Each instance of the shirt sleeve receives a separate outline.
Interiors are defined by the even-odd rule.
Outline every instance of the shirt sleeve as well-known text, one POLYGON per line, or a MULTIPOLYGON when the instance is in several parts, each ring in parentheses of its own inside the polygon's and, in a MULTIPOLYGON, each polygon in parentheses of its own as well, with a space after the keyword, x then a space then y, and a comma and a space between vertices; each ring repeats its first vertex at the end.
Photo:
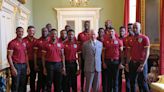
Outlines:
POLYGON ((14 50, 14 46, 15 47, 13 42, 10 42, 8 45, 7 50, 10 51, 14 50))
POLYGON ((119 46, 122 47, 123 47, 123 41, 121 40, 119 40, 119 46))
POLYGON ((80 39, 80 34, 78 34, 77 40, 79 43, 80 39))
POLYGON ((145 37, 143 41, 143 45, 145 49, 146 48, 150 46, 150 42, 148 37, 145 37))

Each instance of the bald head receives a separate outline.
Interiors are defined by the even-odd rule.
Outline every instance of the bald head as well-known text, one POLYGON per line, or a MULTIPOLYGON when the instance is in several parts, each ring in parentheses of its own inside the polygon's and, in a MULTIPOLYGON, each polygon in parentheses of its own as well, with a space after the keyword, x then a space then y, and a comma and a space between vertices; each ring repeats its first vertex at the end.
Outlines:
POLYGON ((107 20, 106 19, 105 24, 106 29, 108 29, 112 27, 112 21, 111 20, 107 20))
POLYGON ((138 22, 137 22, 133 24, 133 30, 135 35, 136 35, 140 34, 141 30, 141 24, 138 22))

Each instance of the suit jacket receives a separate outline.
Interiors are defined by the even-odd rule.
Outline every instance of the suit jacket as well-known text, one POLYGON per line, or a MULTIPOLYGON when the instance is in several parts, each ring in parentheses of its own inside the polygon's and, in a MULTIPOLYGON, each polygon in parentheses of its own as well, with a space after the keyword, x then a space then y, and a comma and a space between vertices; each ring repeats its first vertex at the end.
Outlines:
POLYGON ((101 70, 101 58, 103 46, 101 42, 97 40, 96 41, 95 45, 92 44, 94 43, 90 40, 86 42, 85 42, 82 47, 83 58, 85 62, 84 65, 84 71, 89 72, 96 72, 94 71, 100 72, 101 70))

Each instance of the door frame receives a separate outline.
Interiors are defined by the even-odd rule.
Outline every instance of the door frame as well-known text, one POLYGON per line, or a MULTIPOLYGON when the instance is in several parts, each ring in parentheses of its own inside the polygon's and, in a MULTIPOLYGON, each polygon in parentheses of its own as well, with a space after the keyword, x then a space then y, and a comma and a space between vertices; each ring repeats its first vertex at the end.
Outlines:
MULTIPOLYGON (((80 20, 86 17, 87 20, 87 17, 93 21, 90 22, 94 24, 91 24, 91 29, 95 30, 97 31, 99 26, 99 22, 100 12, 101 8, 54 8, 57 12, 57 17, 58 29, 59 31, 63 29, 64 28, 66 23, 63 23, 65 18, 70 18, 70 19, 74 17, 79 19, 74 23, 77 24, 77 21, 80 22, 80 20)), ((82 31, 81 28, 75 28, 75 31, 78 31, 78 33, 76 33, 76 37, 79 32, 78 30, 80 29, 80 31, 82 31)))

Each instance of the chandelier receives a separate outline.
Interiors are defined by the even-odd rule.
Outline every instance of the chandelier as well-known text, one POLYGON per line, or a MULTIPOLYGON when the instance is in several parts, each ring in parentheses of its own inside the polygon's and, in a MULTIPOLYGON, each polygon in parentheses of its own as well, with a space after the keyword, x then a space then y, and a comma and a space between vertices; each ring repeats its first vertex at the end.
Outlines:
POLYGON ((88 1, 90 0, 70 0, 70 2, 71 6, 76 7, 83 6, 87 6, 88 5, 88 1))

